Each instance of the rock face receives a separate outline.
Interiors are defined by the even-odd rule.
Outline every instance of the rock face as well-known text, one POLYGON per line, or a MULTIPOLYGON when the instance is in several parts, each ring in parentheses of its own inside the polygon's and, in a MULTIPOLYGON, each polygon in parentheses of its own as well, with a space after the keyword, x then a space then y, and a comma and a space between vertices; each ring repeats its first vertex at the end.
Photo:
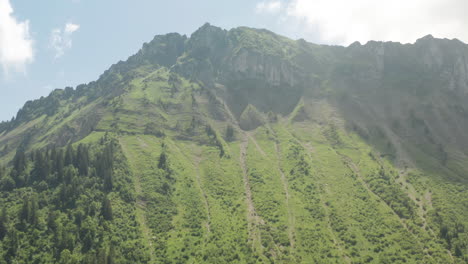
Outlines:
POLYGON ((416 42, 415 47, 420 49, 420 53, 422 62, 427 68, 433 71, 450 83, 448 89, 461 91, 464 93, 468 93, 468 52, 465 44, 457 40, 440 39, 436 39, 429 35, 416 42))
POLYGON ((260 126, 266 124, 265 119, 259 111, 253 106, 249 104, 245 109, 241 115, 239 124, 241 129, 246 130, 252 130, 260 126))
POLYGON ((178 57, 182 55, 185 49, 185 43, 187 38, 177 33, 170 33, 172 34, 154 36, 156 37, 149 43, 145 43, 140 51, 128 61, 132 62, 133 60, 141 62, 146 61, 150 63, 156 63, 168 67, 175 64, 178 57))
POLYGON ((294 73, 295 69, 287 62, 278 57, 273 57, 245 49, 242 49, 231 59, 230 63, 232 66, 231 71, 233 71, 235 78, 242 79, 260 79, 264 80, 269 84, 273 86, 279 86, 283 84, 294 86, 298 84, 298 82, 294 73))
MULTIPOLYGON (((433 149, 439 149, 439 145, 457 149, 464 153, 468 153, 468 118, 468 46, 457 40, 437 39, 429 35, 420 39, 413 44, 371 41, 363 45, 354 43, 348 47, 341 47, 311 44, 303 40, 294 41, 277 35, 269 31, 242 27, 226 30, 206 23, 189 37, 174 33, 156 36, 151 42, 145 43, 140 51, 124 62, 119 62, 103 75, 98 82, 85 87, 113 86, 114 91, 94 91, 91 99, 111 93, 118 95, 125 87, 117 84, 121 77, 135 68, 145 64, 151 68, 166 67, 190 80, 197 80, 205 87, 213 90, 232 112, 238 122, 252 109, 263 114, 270 112, 284 116, 290 115, 300 102, 300 98, 328 99, 350 123, 367 131, 384 131, 383 135, 392 143, 412 141, 420 145, 434 145, 433 149), (216 90, 217 85, 224 87, 222 92, 216 90), (426 137, 419 136, 422 129, 426 137)), ((262 124, 249 118, 245 128, 250 129, 262 124)), ((307 103, 301 111, 311 112, 307 103)), ((304 120, 308 115, 300 114, 297 118, 304 120)), ((383 136, 378 132, 374 138, 383 136)), ((430 150, 435 156, 437 151, 430 150)))
MULTIPOLYGON (((343 95, 337 104, 341 111, 351 122, 364 123, 368 130, 373 130, 377 126, 394 146, 406 142, 410 145, 416 144, 435 156, 440 155, 440 146, 447 148, 458 148, 464 146, 460 150, 465 153, 468 138, 462 132, 468 128, 466 116, 467 110, 467 70, 466 59, 468 55, 467 45, 456 40, 436 39, 431 36, 427 36, 417 41, 414 45, 402 45, 398 43, 369 42, 365 45, 353 45, 347 48, 346 52, 352 62, 345 58, 333 71, 331 81, 331 86, 338 90, 339 94, 343 95), (361 120, 361 116, 366 116, 365 120, 361 120)), ((383 135, 375 135, 376 139, 383 135)))
MULTIPOLYGON (((267 53, 254 47, 251 42, 257 39, 251 39, 252 29, 233 29, 229 31, 223 30, 217 27, 206 24, 192 34, 186 45, 185 57, 181 58, 174 67, 176 71, 186 76, 203 79, 206 83, 223 82, 234 82, 239 80, 252 79, 260 79, 265 81, 272 86, 279 86, 284 84, 290 86, 295 86, 299 84, 298 69, 289 61, 284 59, 285 54, 275 54, 267 53)), ((270 35, 274 33, 261 31, 256 33, 270 35)), ((284 45, 280 41, 275 45, 284 45)))
MULTIPOLYGON (((188 38, 177 33, 156 36, 152 41, 144 44, 141 50, 126 61, 115 64, 96 82, 76 89, 85 94, 87 90, 92 91, 88 96, 90 100, 109 94, 118 95, 124 91, 125 84, 118 84, 122 78, 129 80, 134 77, 127 74, 133 69, 145 65, 152 69, 166 67, 188 79, 198 81, 223 101, 243 128, 250 130, 264 123, 256 116, 271 112, 285 116, 292 114, 300 102, 300 98, 319 100, 327 98, 347 120, 351 127, 360 127, 362 131, 367 131, 370 140, 384 136, 388 141, 389 149, 399 149, 398 145, 408 142, 423 146, 433 146, 425 150, 437 156, 441 146, 456 149, 468 155, 468 103, 468 46, 458 40, 438 39, 428 35, 411 44, 371 41, 365 44, 354 43, 348 47, 315 45, 302 40, 293 41, 268 31, 243 27, 225 30, 206 23, 188 38), (112 87, 104 91, 95 87, 112 87), (214 87, 224 87, 221 92, 214 87), (422 130, 425 136, 420 136, 422 130)), ((307 120, 305 113, 314 113, 306 103, 294 120, 307 120)), ((24 108, 18 120, 2 127, 11 129, 23 122, 24 108)))
POLYGON ((212 26, 208 23, 204 25, 191 35, 190 39, 187 42, 187 51, 189 55, 194 58, 199 60, 203 60, 207 59, 211 61, 214 66, 219 66, 226 54, 230 50, 230 45, 227 33, 227 31, 222 29, 218 27, 212 26))

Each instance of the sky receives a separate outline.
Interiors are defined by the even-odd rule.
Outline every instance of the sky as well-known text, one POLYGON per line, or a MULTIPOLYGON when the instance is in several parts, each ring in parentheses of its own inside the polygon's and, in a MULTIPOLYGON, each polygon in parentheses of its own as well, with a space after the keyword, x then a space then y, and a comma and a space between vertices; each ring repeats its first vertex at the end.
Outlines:
POLYGON ((366 42, 370 40, 391 41, 410 43, 428 34, 441 38, 456 38, 468 44, 468 15, 468 1, 464 0, 242 0, 231 1, 223 0, 140 0, 136 1, 122 0, 44 0, 40 1, 22 0, 0 0, 0 120, 10 120, 26 101, 46 96, 55 88, 72 87, 95 80, 113 64, 137 52, 144 42, 152 40, 154 35, 178 32, 188 36, 206 22, 227 29, 240 26, 264 28, 294 39, 302 38, 308 41, 321 44, 348 45, 355 41, 366 42))

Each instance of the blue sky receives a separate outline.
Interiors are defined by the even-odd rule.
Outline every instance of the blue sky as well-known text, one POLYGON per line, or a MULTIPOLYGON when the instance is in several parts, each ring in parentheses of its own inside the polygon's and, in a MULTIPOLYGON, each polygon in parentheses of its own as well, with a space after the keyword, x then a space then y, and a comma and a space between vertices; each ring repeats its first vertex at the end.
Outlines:
POLYGON ((54 88, 74 87, 94 80, 111 65, 137 52, 144 42, 150 41, 155 35, 176 32, 189 35, 206 22, 228 29, 239 26, 247 26, 268 29, 295 39, 302 38, 312 42, 347 45, 355 40, 363 42, 371 39, 411 42, 427 34, 432 34, 438 37, 458 38, 466 42, 468 38, 468 19, 464 12, 468 7, 467 0, 413 0, 410 4, 405 0, 384 1, 380 0, 260 0, 173 0, 169 1, 153 0, 130 1, 126 0, 53 0, 35 1, 27 0, 0 0, 0 120, 9 120, 26 101, 47 95, 54 88))
POLYGON ((49 1, 13 0, 9 2, 14 10, 13 15, 19 23, 28 21, 30 37, 34 54, 32 62, 25 63, 24 68, 18 71, 11 69, 0 73, 0 120, 10 119, 26 101, 47 95, 52 89, 76 85, 94 80, 111 65, 137 52, 144 42, 148 42, 157 34, 176 32, 188 35, 206 22, 228 28, 240 25, 262 26, 254 21, 255 5, 252 1, 199 1, 187 0, 183 1, 117 0, 61 0, 49 1), (53 31, 59 29, 63 36, 67 24, 80 26, 67 37, 71 43, 71 48, 62 42, 63 52, 59 57, 52 44, 53 31), (243 14, 243 19, 239 18, 237 14, 243 14))

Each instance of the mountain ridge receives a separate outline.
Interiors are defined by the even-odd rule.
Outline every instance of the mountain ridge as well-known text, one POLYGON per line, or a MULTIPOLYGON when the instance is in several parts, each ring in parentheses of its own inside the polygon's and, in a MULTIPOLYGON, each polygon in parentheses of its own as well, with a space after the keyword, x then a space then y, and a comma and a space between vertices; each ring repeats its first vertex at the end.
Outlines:
MULTIPOLYGON (((357 46, 364 46, 368 45, 373 46, 377 44, 395 44, 405 46, 409 45, 413 46, 419 43, 426 43, 429 41, 435 41, 440 43, 448 41, 452 43, 457 42, 464 45, 467 45, 458 39, 436 38, 429 34, 425 36, 418 39, 412 45, 411 43, 403 44, 399 42, 387 41, 377 41, 371 40, 363 44, 357 41, 352 43, 346 47, 347 46, 334 45, 320 44, 316 44, 308 42, 303 39, 293 40, 296 42, 303 43, 307 45, 330 47, 344 48, 348 49, 357 46)), ((156 35, 152 41, 148 43, 144 43, 143 47, 135 54, 131 56, 125 61, 119 61, 118 63, 111 65, 109 69, 104 72, 103 75, 107 72, 112 72, 114 68, 118 68, 120 64, 127 62, 132 61, 133 57, 137 57, 139 53, 143 52, 146 46, 152 45, 150 43, 157 42, 161 38, 169 38, 174 37, 179 39, 175 46, 180 50, 180 41, 186 41, 191 38, 185 36, 175 32, 162 35, 156 35)), ((258 29, 246 27, 242 27, 234 28, 230 30, 224 30, 218 27, 214 26, 213 27, 210 23, 206 23, 192 34, 192 35, 202 31, 205 28, 215 29, 217 31, 227 32, 235 30, 243 29, 254 30, 262 32, 266 32, 268 34, 272 34, 281 38, 288 39, 283 36, 277 35, 273 32, 266 29, 258 29)), ((164 58, 162 62, 156 59, 157 62, 162 65, 168 67, 174 66, 175 62, 171 63, 164 63, 164 58)), ((51 92, 51 94, 57 91, 65 90, 58 88, 51 92)), ((183 53, 179 51, 175 57, 177 58, 183 53)), ((76 87, 81 87, 88 84, 81 84, 76 87)), ((69 93, 71 87, 66 87, 69 93)), ((27 102, 37 101, 35 100, 31 100, 27 102)), ((1 122, 9 122, 5 120, 1 122)), ((98 79, 99 79, 103 76, 101 75, 98 79)), ((89 84, 94 82, 92 80, 89 84)), ((172 52, 166 52, 170 54, 172 52)))
POLYGON ((101 257, 123 263, 466 263, 468 196, 468 137, 465 132, 468 128, 468 46, 458 41, 425 37, 412 44, 370 41, 364 45, 354 43, 347 47, 318 45, 277 35, 269 31, 243 27, 226 30, 206 24, 188 37, 175 33, 156 36, 133 56, 112 66, 95 81, 72 88, 54 91, 47 97, 26 103, 14 120, 0 124, 0 165, 0 186, 8 222, 1 216, 0 223, 9 222, 5 240, 0 239, 0 255, 10 262, 16 258, 26 263, 34 258, 58 262, 70 255, 79 263, 92 263, 101 257), (50 244, 46 237, 56 235, 55 224, 61 226, 64 244, 50 244), (39 253, 29 245, 35 231, 41 234, 36 244, 55 251, 39 253), (14 246, 14 233, 23 238, 17 242, 27 249, 24 254, 14 246), (76 189, 70 199, 65 199, 61 192, 76 189), (61 160, 67 165, 67 177, 62 177, 61 160), (102 201, 100 205, 90 203, 94 198, 102 201), (49 214, 61 216, 47 221, 49 214), (98 229, 99 222, 107 229, 98 229), (137 248, 136 255, 128 253, 137 248))

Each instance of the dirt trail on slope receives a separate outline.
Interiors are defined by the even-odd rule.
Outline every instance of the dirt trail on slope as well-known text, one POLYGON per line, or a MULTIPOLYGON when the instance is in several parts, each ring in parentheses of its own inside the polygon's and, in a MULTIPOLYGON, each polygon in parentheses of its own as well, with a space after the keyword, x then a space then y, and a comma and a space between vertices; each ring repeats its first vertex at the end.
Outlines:
MULTIPOLYGON (((352 263, 350 258, 346 254, 340 244, 341 244, 337 237, 336 238, 335 232, 332 227, 331 224, 329 209, 328 205, 324 202, 322 194, 320 194, 320 199, 322 203, 322 206, 324 209, 327 226, 333 242, 341 254, 342 258, 346 261, 345 262, 349 264, 352 263)), ((330 193, 330 192, 326 186, 325 188, 325 192, 330 193)))
POLYGON ((239 124, 235 116, 230 109, 224 100, 218 96, 219 95, 214 94, 215 97, 218 102, 223 105, 223 107, 226 113, 234 124, 237 126, 239 126, 239 124))
POLYGON ((255 138, 254 137, 253 135, 252 137, 252 133, 246 132, 247 135, 252 142, 253 142, 257 149, 264 158, 266 155, 262 148, 260 146, 257 142, 255 138))
MULTIPOLYGON (((336 248, 340 252, 341 256, 346 263, 351 263, 351 259, 346 254, 342 247, 341 248, 340 242, 336 237, 335 232, 332 227, 331 224, 330 217, 328 209, 328 207, 324 201, 322 194, 320 193, 320 197, 322 207, 324 208, 325 216, 327 220, 327 229, 328 229, 332 239, 336 248)), ((306 144, 301 141, 297 137, 290 133, 291 137, 301 146, 306 153, 310 161, 312 161, 313 160, 311 154, 314 150, 310 143, 306 145, 306 144)), ((328 192, 329 192, 327 188, 323 191, 328 192)))
POLYGON ((280 163, 280 150, 278 145, 277 142, 274 143, 277 156, 278 165, 278 169, 279 171, 281 176, 281 180, 285 194, 287 210, 288 212, 288 236, 291 247, 292 248, 296 247, 295 246, 295 217, 292 210, 291 209, 290 198, 288 182, 280 163))
POLYGON ((403 228, 405 228, 409 234, 413 235, 412 236, 421 248, 426 255, 427 256, 432 259, 434 258, 424 249, 425 247, 420 242, 418 237, 411 231, 403 220, 383 199, 383 198, 371 190, 367 183, 365 181, 360 172, 360 170, 358 166, 352 161, 352 159, 345 155, 340 153, 336 152, 337 155, 341 156, 341 157, 343 161, 349 168, 352 172, 356 174, 357 178, 364 187, 369 193, 373 195, 384 204, 385 204, 390 211, 394 214, 399 221, 403 228))
POLYGON ((203 187, 202 180, 201 182, 200 170, 199 165, 202 160, 202 158, 201 153, 196 153, 194 160, 195 164, 196 174, 196 179, 198 187, 203 197, 203 201, 207 215, 207 222, 206 224, 208 235, 211 231, 211 213, 207 195, 203 187))
MULTIPOLYGON (((134 186, 136 194, 135 209, 136 207, 136 219, 140 226, 144 241, 146 242, 150 255, 150 263, 155 263, 155 258, 152 241, 151 229, 148 227, 145 213, 146 209, 146 201, 141 199, 143 195, 142 190, 140 178, 139 174, 135 170, 133 165, 131 161, 131 156, 128 151, 127 147, 125 143, 122 139, 119 139, 119 143, 122 148, 122 150, 129 163, 133 176, 134 186)), ((143 139, 138 138, 139 141, 143 139)))
POLYGON ((240 163, 242 171, 246 198, 247 208, 248 209, 247 214, 248 227, 249 239, 252 243, 253 249, 257 245, 261 247, 262 246, 261 241, 261 236, 258 227, 259 223, 260 225, 259 217, 256 212, 252 197, 251 187, 249 182, 246 161, 248 141, 249 139, 247 134, 244 134, 242 141, 240 145, 240 163))
MULTIPOLYGON (((208 235, 210 232, 211 234, 211 213, 210 206, 209 204, 207 195, 203 187, 202 180, 201 182, 200 168, 200 164, 203 159, 202 158, 202 154, 200 150, 200 148, 193 152, 194 156, 192 156, 181 150, 179 146, 177 144, 173 144, 181 154, 194 165, 196 173, 196 179, 197 186, 201 194, 203 199, 203 203, 207 214, 207 221, 206 226, 208 235)), ((197 147, 194 145, 192 145, 192 149, 197 147)))
POLYGON ((427 220, 425 216, 425 212, 424 208, 425 204, 424 200, 431 205, 431 194, 427 190, 427 193, 421 197, 416 197, 417 193, 418 194, 414 186, 407 181, 408 171, 405 169, 399 173, 399 178, 395 181, 401 185, 403 190, 408 196, 417 206, 417 213, 423 224, 421 228, 424 230, 428 230, 433 237, 437 237, 434 232, 427 224, 427 220))
POLYGON ((412 234, 409 230, 407 226, 397 213, 383 200, 380 196, 370 189, 370 188, 363 178, 359 168, 352 160, 352 159, 345 155, 340 153, 336 152, 337 155, 341 156, 341 157, 343 161, 348 167, 352 172, 356 174, 357 178, 361 184, 368 192, 369 193, 376 197, 379 201, 386 205, 389 209, 399 220, 401 224, 406 230, 412 234))

